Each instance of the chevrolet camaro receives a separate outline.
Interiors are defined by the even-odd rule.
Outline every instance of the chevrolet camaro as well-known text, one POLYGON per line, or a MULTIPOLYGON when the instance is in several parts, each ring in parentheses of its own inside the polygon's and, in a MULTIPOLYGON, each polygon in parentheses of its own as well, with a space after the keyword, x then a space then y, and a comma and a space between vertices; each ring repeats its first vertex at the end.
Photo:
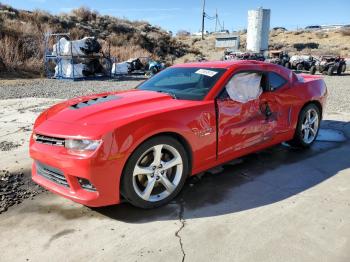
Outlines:
POLYGON ((106 93, 75 98, 58 104, 43 112, 36 120, 30 142, 30 155, 33 159, 32 178, 36 183, 55 193, 84 205, 95 207, 118 204, 124 199, 136 207, 147 208, 157 207, 167 203, 179 193, 184 185, 186 178, 242 156, 284 142, 299 147, 306 148, 311 146, 317 136, 327 95, 326 85, 320 77, 307 75, 298 75, 286 68, 277 65, 255 61, 224 61, 181 64, 168 68, 141 84, 135 89, 127 91, 106 93))

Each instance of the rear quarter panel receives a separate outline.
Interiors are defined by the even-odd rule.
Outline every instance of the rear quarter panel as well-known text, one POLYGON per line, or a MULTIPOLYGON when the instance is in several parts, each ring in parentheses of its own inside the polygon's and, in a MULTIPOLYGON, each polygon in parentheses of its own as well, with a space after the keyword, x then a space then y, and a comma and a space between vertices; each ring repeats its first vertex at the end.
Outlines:
POLYGON ((319 102, 322 108, 322 112, 326 111, 325 110, 327 95, 327 88, 325 82, 320 76, 303 75, 305 81, 299 81, 296 77, 292 79, 290 92, 298 98, 295 102, 295 110, 294 121, 294 126, 296 126, 300 110, 308 103, 313 101, 315 102, 319 102))

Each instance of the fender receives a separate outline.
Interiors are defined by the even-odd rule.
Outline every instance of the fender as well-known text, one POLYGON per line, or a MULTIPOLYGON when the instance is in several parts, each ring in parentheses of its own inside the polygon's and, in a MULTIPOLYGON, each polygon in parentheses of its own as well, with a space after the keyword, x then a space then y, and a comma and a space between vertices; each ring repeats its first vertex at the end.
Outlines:
POLYGON ((170 117, 169 113, 163 113, 151 116, 146 119, 132 122, 115 130, 112 149, 110 157, 114 159, 119 158, 120 164, 125 165, 132 152, 146 140, 156 135, 164 133, 173 133, 178 135, 186 141, 191 151, 192 159, 192 170, 195 170, 216 159, 216 121, 214 103, 206 103, 196 111, 191 108, 187 108, 184 113, 182 109, 170 117), (187 114, 189 117, 185 119, 179 115, 187 114))

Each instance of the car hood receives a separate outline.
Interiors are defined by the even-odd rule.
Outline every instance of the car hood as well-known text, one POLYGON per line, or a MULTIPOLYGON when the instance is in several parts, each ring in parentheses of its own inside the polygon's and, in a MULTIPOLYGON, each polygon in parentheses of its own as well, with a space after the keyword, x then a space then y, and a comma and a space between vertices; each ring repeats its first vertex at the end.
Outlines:
POLYGON ((168 94, 151 91, 137 90, 130 90, 130 91, 107 93, 76 98, 59 104, 54 106, 45 112, 47 121, 51 121, 72 124, 76 124, 85 126, 90 125, 100 125, 114 122, 115 126, 122 125, 131 120, 136 120, 145 116, 168 110, 176 110, 176 108, 184 106, 184 105, 193 103, 196 101, 180 100, 175 99, 168 94))

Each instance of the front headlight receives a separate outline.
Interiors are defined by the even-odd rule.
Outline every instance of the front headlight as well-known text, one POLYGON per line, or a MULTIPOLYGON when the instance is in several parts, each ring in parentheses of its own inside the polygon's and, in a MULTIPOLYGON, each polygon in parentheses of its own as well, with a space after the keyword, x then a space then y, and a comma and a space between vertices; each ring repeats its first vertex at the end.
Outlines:
POLYGON ((98 148, 101 143, 101 140, 94 140, 76 139, 66 139, 65 142, 65 147, 68 149, 78 151, 94 151, 98 148))

